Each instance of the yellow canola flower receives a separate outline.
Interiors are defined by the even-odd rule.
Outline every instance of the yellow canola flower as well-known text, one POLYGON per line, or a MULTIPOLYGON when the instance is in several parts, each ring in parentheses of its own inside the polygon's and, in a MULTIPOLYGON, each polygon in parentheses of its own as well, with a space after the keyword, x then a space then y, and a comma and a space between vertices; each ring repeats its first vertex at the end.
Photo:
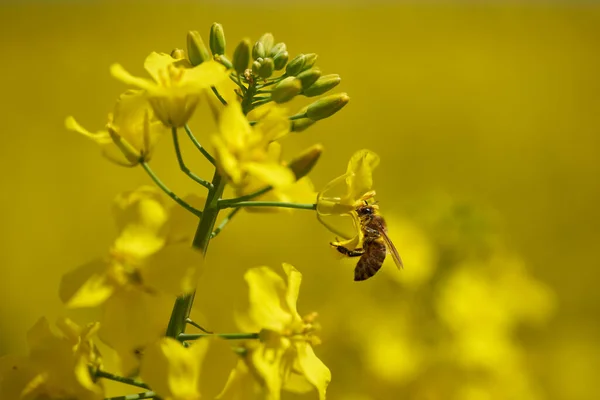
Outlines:
POLYGON ((141 161, 150 161, 156 144, 166 131, 163 125, 158 121, 143 92, 138 90, 129 90, 120 96, 115 106, 113 113, 109 114, 106 129, 93 133, 85 129, 71 116, 67 117, 65 121, 66 128, 81 134, 98 143, 101 147, 103 155, 110 160, 122 166, 135 166, 141 161))
POLYGON ((213 60, 205 62, 195 67, 187 68, 178 60, 167 54, 152 52, 145 60, 144 67, 152 79, 136 77, 127 72, 120 64, 112 64, 109 71, 118 80, 143 90, 147 99, 160 121, 168 127, 183 127, 191 117, 202 97, 205 90, 217 85, 228 78, 225 67, 213 60))
POLYGON ((90 339, 98 329, 97 322, 81 328, 68 319, 60 319, 57 324, 62 334, 58 335, 52 332, 46 319, 42 317, 28 333, 27 337, 30 350, 29 357, 22 357, 9 355, 0 359, 0 398, 10 400, 23 399, 27 400, 46 399, 66 399, 99 400, 104 398, 102 386, 95 382, 90 374, 90 369, 98 368, 101 362, 96 348, 90 339))
POLYGON ((141 365, 140 376, 163 400, 197 400, 201 398, 199 387, 200 382, 201 366, 208 348, 209 339, 195 341, 192 345, 186 348, 177 340, 170 338, 164 338, 146 348, 141 365))
POLYGON ((262 187, 269 185, 278 188, 290 185, 296 180, 292 171, 281 163, 281 146, 275 141, 289 133, 290 126, 288 118, 273 112, 261 119, 252 127, 244 115, 240 103, 234 102, 223 108, 218 120, 219 133, 212 136, 212 143, 214 147, 218 168, 236 190, 240 190, 249 185, 253 187, 262 183, 262 187))
MULTIPOLYGON (((326 390, 331 378, 331 372, 315 354, 312 346, 319 343, 319 339, 314 335, 318 328, 314 321, 317 314, 313 313, 303 318, 298 313, 296 307, 301 280, 301 273, 289 264, 282 264, 287 278, 287 283, 276 273, 267 267, 252 268, 244 275, 249 287, 249 309, 247 315, 237 315, 237 323, 244 332, 260 332, 260 341, 249 341, 245 343, 246 352, 243 356, 247 369, 261 386, 265 399, 278 400, 282 389, 298 392, 317 389, 320 399, 325 399, 326 390)), ((238 371, 239 376, 244 371, 238 371)))
POLYGON ((69 307, 90 307, 99 305, 120 289, 135 288, 151 293, 162 292, 177 295, 193 291, 195 281, 195 276, 202 259, 199 253, 190 248, 189 243, 173 240, 176 234, 176 227, 169 223, 169 213, 157 189, 153 187, 143 187, 137 190, 119 195, 115 202, 115 215, 120 232, 107 257, 90 262, 65 275, 62 280, 60 292, 61 298, 69 307))

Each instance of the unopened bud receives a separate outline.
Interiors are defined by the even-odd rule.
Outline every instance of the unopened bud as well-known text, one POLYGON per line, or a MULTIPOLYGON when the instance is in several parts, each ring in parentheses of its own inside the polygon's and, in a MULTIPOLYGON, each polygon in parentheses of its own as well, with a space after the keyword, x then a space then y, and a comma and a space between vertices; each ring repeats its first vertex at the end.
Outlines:
POLYGON ((337 112, 343 108, 349 101, 349 97, 346 93, 342 93, 324 97, 311 104, 307 109, 307 117, 315 121, 329 117, 337 112))
POLYGON ((307 70, 306 70, 297 75, 297 78, 301 81, 303 89, 307 89, 317 81, 321 75, 321 71, 317 68, 312 68, 307 70))
POLYGON ((176 60, 180 60, 185 58, 185 53, 183 49, 175 48, 177 49, 172 50, 172 52, 170 54, 172 58, 176 60))
POLYGON ((313 168, 315 166, 323 151, 323 146, 320 144, 316 144, 306 150, 289 162, 288 166, 298 180, 307 175, 313 168))
POLYGON ((189 31, 187 35, 187 47, 188 57, 190 62, 192 66, 196 66, 202 63, 211 59, 210 55, 198 31, 189 31))
POLYGON ((305 130, 314 124, 316 121, 313 120, 308 118, 300 118, 291 121, 291 131, 294 132, 301 132, 305 130))
POLYGON ((285 43, 281 42, 276 44, 270 49, 269 54, 269 56, 273 57, 277 54, 283 51, 286 51, 287 49, 285 43))
POLYGON ((317 96, 323 94, 327 92, 336 86, 340 83, 341 79, 338 74, 331 74, 329 75, 323 76, 318 79, 309 87, 303 91, 303 94, 308 97, 312 97, 317 96))
POLYGON ((226 55, 222 54, 223 55, 216 55, 214 59, 218 62, 220 63, 228 69, 232 69, 233 67, 233 66, 232 62, 228 59, 226 55))
POLYGON ((274 36, 270 33, 266 33, 260 37, 258 41, 262 43, 265 52, 265 56, 269 54, 273 46, 274 42, 274 36))
POLYGON ((213 23, 210 30, 210 38, 209 42, 211 51, 213 55, 221 55, 225 54, 226 42, 223 28, 221 24, 217 23, 213 23))
POLYGON ((238 45, 234 51, 233 58, 233 64, 234 68, 238 73, 242 74, 248 67, 250 59, 250 39, 243 39, 238 45))
POLYGON ((287 77, 275 86, 275 87, 271 93, 271 98, 274 102, 279 103, 284 103, 289 101, 301 92, 302 88, 300 81, 293 77, 287 77))
POLYGON ((261 65, 261 64, 258 60, 253 62, 251 67, 254 75, 258 75, 258 72, 261 65))
POLYGON ((273 59, 266 57, 268 58, 264 58, 260 65, 260 67, 258 71, 258 75, 263 78, 267 78, 271 76, 274 70, 274 64, 273 59))
POLYGON ((284 68, 288 60, 289 55, 287 51, 283 51, 276 54, 273 59, 274 63, 274 66, 275 70, 280 70, 284 68))
POLYGON ((318 57, 319 56, 315 53, 310 53, 305 55, 305 62, 303 68, 303 70, 309 69, 310 68, 315 64, 318 57))
POLYGON ((307 57, 303 54, 299 54, 290 61, 287 65, 286 70, 286 74, 289 76, 295 76, 299 74, 303 69, 305 62, 305 58, 307 57))
POLYGON ((261 42, 259 41, 254 44, 252 51, 252 58, 255 60, 259 58, 263 58, 266 56, 266 52, 264 46, 265 45, 261 42))

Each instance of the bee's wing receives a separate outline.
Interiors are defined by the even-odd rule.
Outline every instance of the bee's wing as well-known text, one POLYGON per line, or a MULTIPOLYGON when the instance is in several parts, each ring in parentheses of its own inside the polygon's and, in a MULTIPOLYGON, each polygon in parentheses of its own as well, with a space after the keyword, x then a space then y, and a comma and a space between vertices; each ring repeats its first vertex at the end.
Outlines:
POLYGON ((396 265, 399 269, 403 268, 403 263, 401 258, 398 252, 393 243, 387 234, 386 227, 379 223, 379 231, 385 243, 387 248, 393 259, 396 265))

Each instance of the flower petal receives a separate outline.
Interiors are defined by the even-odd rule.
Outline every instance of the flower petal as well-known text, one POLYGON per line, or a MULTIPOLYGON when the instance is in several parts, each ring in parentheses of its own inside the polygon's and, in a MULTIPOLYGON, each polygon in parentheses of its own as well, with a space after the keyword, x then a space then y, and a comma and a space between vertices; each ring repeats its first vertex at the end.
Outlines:
POLYGON ((59 290, 59 295, 61 299, 67 306, 72 308, 85 307, 93 307, 102 303, 113 294, 114 288, 112 284, 108 281, 105 273, 107 266, 105 262, 100 259, 96 259, 79 267, 74 270, 67 273, 61 279, 59 290))
POLYGON ((172 57, 168 54, 163 53, 151 52, 146 58, 144 62, 144 68, 153 79, 156 82, 160 82, 160 71, 164 71, 169 65, 174 64, 177 60, 172 57))
POLYGON ((294 267, 290 264, 286 263, 283 263, 283 268, 286 274, 287 278, 286 303, 291 313, 295 315, 299 319, 301 318, 298 314, 296 305, 297 303, 302 276, 302 274, 294 267))
POLYGON ((112 143, 112 139, 107 131, 99 131, 95 133, 92 133, 81 126, 72 116, 68 116, 65 120, 65 127, 69 130, 79 133, 93 140, 99 144, 107 144, 112 143))
POLYGON ((186 243, 180 243, 166 246, 152 256, 141 270, 143 284, 148 287, 177 296, 186 293, 190 293, 195 289, 197 277, 201 269, 203 259, 200 252, 192 248, 186 243))
POLYGON ((318 391, 320 400, 324 400, 326 397, 326 389, 331 380, 331 372, 320 359, 316 356, 312 347, 308 343, 304 342, 297 345, 298 358, 297 359, 300 369, 306 378, 318 391))
POLYGON ((243 113, 241 106, 238 102, 234 102, 225 107, 220 115, 219 124, 219 129, 220 135, 227 147, 239 151, 243 151, 246 143, 246 138, 251 135, 252 131, 251 127, 243 113))
POLYGON ((354 153, 350 160, 348 165, 346 182, 348 186, 348 191, 347 198, 352 201, 360 200, 363 196, 363 195, 372 190, 373 183, 372 176, 373 170, 378 166, 380 159, 377 154, 367 149, 363 149, 354 153))
POLYGON ((157 84, 147 79, 133 76, 127 71, 119 64, 115 63, 110 66, 110 74, 115 78, 129 85, 134 86, 147 91, 152 91, 157 89, 157 84))
POLYGON ((288 167, 274 163, 266 163, 250 162, 244 164, 244 169, 265 183, 275 187, 279 187, 289 185, 295 181, 295 177, 292 171, 288 167))
POLYGON ((225 67, 219 63, 213 60, 210 60, 190 69, 185 69, 181 84, 182 85, 188 85, 196 90, 206 89, 216 85, 228 78, 225 67))
POLYGON ((247 271, 244 277, 249 287, 249 317, 255 324, 264 329, 268 329, 278 332, 282 332, 286 325, 291 321, 292 317, 288 311, 285 302, 286 287, 282 278, 268 267, 256 267, 247 271))

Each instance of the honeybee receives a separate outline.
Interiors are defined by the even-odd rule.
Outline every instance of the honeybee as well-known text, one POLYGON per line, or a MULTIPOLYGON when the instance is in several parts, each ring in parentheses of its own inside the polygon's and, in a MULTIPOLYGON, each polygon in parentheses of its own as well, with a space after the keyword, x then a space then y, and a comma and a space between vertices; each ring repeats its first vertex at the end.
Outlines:
POLYGON ((388 252, 390 253, 395 263, 398 268, 403 268, 403 263, 397 250, 387 234, 387 230, 385 221, 378 211, 379 207, 375 204, 369 204, 366 200, 364 204, 356 208, 356 212, 360 221, 360 225, 363 235, 363 241, 362 248, 357 248, 352 250, 335 243, 330 244, 347 257, 360 257, 354 272, 354 281, 362 281, 374 276, 381 267, 388 252))

